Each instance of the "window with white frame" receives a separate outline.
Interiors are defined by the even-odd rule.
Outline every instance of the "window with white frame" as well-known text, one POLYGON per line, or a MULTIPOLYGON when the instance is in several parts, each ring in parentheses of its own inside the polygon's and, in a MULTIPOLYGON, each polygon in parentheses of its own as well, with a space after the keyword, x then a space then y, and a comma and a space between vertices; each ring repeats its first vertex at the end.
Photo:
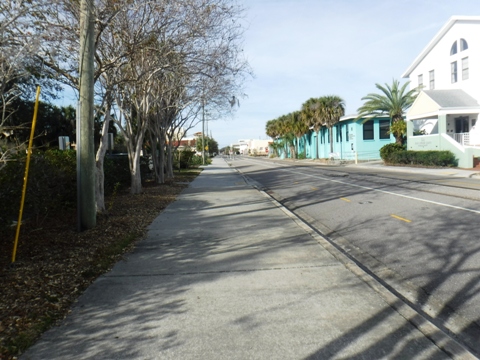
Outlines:
POLYGON ((451 83, 456 83, 457 81, 457 63, 456 61, 451 63, 451 83))
POLYGON ((457 53, 457 41, 455 41, 452 45, 450 52, 450 55, 453 55, 457 53))
POLYGON ((423 74, 419 74, 421 75, 418 75, 418 86, 420 89, 423 88, 423 74))
POLYGON ((469 64, 468 57, 466 57, 462 59, 462 80, 466 80, 469 79, 469 64))
POLYGON ((434 70, 430 70, 432 71, 429 71, 429 88, 430 90, 434 90, 435 88, 435 77, 434 70))
POLYGON ((461 38, 460 41, 460 51, 463 51, 468 49, 468 44, 465 39, 461 38))

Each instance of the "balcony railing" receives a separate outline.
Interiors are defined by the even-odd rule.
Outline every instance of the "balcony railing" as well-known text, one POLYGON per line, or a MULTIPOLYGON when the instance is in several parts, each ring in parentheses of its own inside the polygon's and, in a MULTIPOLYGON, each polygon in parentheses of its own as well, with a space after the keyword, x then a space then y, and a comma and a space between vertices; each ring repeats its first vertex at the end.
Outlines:
POLYGON ((469 146, 470 144, 470 138, 469 133, 453 133, 455 134, 450 134, 450 135, 455 141, 464 146, 469 146))
POLYGON ((473 134, 472 137, 470 133, 455 133, 453 134, 449 134, 454 140, 463 146, 469 146, 480 147, 480 140, 478 136, 479 135, 473 134))

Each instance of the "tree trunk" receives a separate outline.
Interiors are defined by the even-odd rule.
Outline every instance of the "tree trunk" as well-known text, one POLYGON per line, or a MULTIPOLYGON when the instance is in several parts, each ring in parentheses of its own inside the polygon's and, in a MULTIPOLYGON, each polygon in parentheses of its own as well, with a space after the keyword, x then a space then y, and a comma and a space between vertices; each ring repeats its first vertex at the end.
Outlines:
POLYGON ((290 145, 290 150, 292 159, 296 159, 295 147, 294 145, 290 145))
POLYGON ((159 158, 160 180, 162 184, 165 183, 165 134, 161 131, 159 138, 159 158))
POLYGON ((331 127, 329 128, 329 132, 330 148, 330 153, 331 153, 335 152, 333 150, 333 127, 331 127))
POLYGON ((142 192, 141 174, 140 169, 140 158, 139 156, 135 156, 136 160, 133 165, 133 169, 131 169, 131 194, 138 194, 142 192))
POLYGON ((167 152, 166 157, 167 155, 166 170, 166 177, 170 179, 174 177, 173 170, 173 157, 171 141, 170 142, 170 143, 166 145, 166 150, 167 152))
POLYGON ((95 187, 96 209, 97 213, 102 213, 106 212, 104 196, 104 160, 106 152, 108 148, 108 132, 110 120, 110 106, 107 106, 105 114, 105 119, 102 128, 102 134, 96 156, 96 178, 95 187))
POLYGON ((161 179, 160 175, 161 169, 159 158, 159 152, 158 147, 159 149, 159 144, 158 137, 151 130, 150 132, 150 139, 152 151, 152 161, 155 179, 155 182, 160 184, 161 183, 161 179))
POLYGON ((135 138, 136 142, 134 147, 132 143, 128 148, 134 150, 129 152, 129 160, 131 175, 131 187, 130 192, 133 194, 138 194, 142 192, 142 181, 140 167, 140 156, 142 148, 143 140, 143 134, 135 138))

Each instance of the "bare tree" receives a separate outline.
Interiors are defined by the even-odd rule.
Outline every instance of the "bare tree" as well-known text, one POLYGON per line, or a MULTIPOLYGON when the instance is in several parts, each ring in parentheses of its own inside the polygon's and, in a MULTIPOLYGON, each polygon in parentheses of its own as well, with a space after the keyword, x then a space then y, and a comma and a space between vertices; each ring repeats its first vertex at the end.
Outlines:
MULTIPOLYGON (((36 29, 29 21, 29 15, 33 12, 42 11, 46 3, 41 0, 34 2, 18 0, 5 0, 0 3, 0 138, 6 139, 5 145, 8 145, 8 137, 14 137, 15 131, 30 126, 26 124, 11 124, 10 120, 15 111, 14 104, 20 97, 26 99, 35 93, 35 85, 39 83, 45 83, 44 94, 51 95, 50 91, 52 84, 47 77, 42 80, 39 76, 42 68, 41 63, 35 61, 34 55, 39 49, 39 45, 44 34, 41 30, 36 29)), ((0 169, 12 153, 18 151, 18 143, 11 146, 0 147, 0 169)))
MULTIPOLYGON (((179 0, 172 2, 167 0, 124 2, 105 0, 95 0, 96 22, 95 61, 95 79, 102 90, 96 98, 105 112, 102 138, 97 154, 97 172, 101 172, 105 150, 110 106, 115 108, 122 114, 115 121, 126 141, 129 156, 132 181, 131 192, 136 193, 141 192, 140 157, 148 127, 156 128, 155 137, 159 142, 160 154, 168 149, 167 168, 171 169, 172 147, 166 147, 167 139, 174 129, 184 125, 189 126, 197 121, 199 108, 207 107, 214 118, 231 112, 232 96, 239 96, 243 79, 251 73, 248 64, 243 58, 241 46, 243 31, 241 23, 244 9, 228 0, 179 0)), ((45 65, 45 75, 78 90, 78 32, 79 12, 78 3, 66 0, 58 0, 50 2, 45 1, 43 11, 29 12, 30 22, 43 31, 36 58, 45 65)), ((105 210, 102 201, 97 201, 97 210, 105 210)), ((97 183, 97 197, 102 197, 103 191, 97 183)), ((165 168, 164 159, 159 162, 158 168, 165 168)), ((98 174, 97 180, 101 182, 102 174, 98 174)))

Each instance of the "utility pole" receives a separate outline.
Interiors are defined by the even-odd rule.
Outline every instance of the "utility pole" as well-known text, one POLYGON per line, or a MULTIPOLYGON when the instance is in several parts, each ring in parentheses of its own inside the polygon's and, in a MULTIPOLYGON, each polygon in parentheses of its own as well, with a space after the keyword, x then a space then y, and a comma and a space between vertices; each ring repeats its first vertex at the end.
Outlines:
POLYGON ((205 138, 204 134, 205 130, 205 113, 204 104, 204 100, 201 101, 203 101, 202 104, 202 165, 205 165, 205 138))
POLYGON ((80 0, 80 54, 79 58, 80 62, 79 67, 79 116, 76 118, 79 123, 77 135, 77 142, 80 146, 77 149, 77 188, 79 205, 77 205, 78 213, 78 229, 81 231, 95 227, 96 223, 95 182, 94 128, 93 110, 94 98, 94 20, 94 4, 93 0, 80 0))

